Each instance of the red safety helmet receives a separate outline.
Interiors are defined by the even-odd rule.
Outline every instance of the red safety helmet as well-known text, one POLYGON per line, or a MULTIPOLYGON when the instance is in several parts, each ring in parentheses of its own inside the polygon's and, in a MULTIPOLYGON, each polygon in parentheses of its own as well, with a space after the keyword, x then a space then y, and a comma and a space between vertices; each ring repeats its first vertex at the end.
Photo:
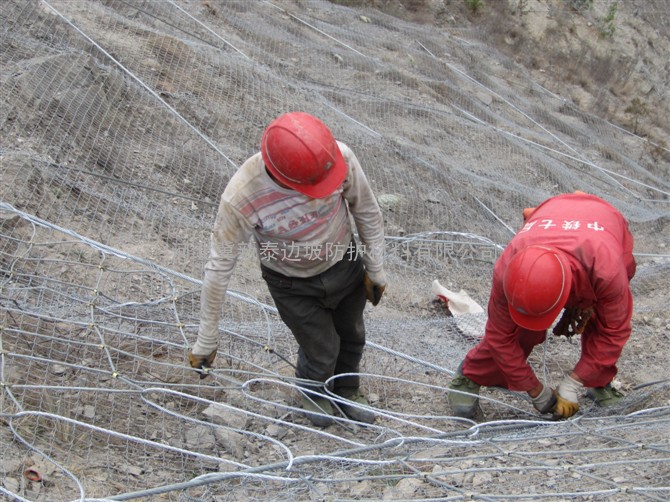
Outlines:
POLYGON ((565 254, 557 249, 549 246, 534 245, 526 248, 516 254, 510 262, 504 274, 503 281, 504 292, 508 302, 509 313, 514 322, 520 326, 527 329, 537 331, 548 329, 566 304, 571 289, 572 273, 569 262, 565 254))
POLYGON ((314 198, 323 198, 334 192, 343 182, 347 173, 347 165, 331 132, 324 123, 312 115, 301 112, 291 112, 280 116, 270 123, 264 132, 261 141, 261 153, 267 169, 283 184, 297 191, 314 198))

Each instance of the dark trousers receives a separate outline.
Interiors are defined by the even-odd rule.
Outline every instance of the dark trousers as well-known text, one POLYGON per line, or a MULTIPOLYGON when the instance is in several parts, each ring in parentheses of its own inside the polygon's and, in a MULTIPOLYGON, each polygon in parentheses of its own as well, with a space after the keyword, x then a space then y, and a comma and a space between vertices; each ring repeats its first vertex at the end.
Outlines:
MULTIPOLYGON (((261 266, 261 270, 282 320, 292 332, 299 346, 296 377, 324 383, 331 376, 346 373, 358 373, 365 344, 365 328, 363 319, 366 297, 363 284, 364 268, 360 257, 346 255, 343 259, 326 271, 316 276, 308 278, 289 277, 261 266)), ((359 388, 359 375, 336 378, 332 389, 339 394, 345 394, 359 388)))

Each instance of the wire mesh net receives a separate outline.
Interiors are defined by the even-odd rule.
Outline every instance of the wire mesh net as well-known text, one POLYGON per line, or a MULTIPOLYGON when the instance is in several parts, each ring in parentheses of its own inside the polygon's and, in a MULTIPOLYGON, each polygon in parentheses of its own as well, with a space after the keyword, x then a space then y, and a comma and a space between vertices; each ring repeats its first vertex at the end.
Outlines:
MULTIPOLYGON (((0 422, 2 495, 7 500, 220 500, 532 498, 667 499, 670 495, 670 457, 667 281, 670 274, 668 151, 588 113, 539 85, 518 65, 479 42, 363 8, 354 9, 324 1, 290 1, 6 0, 0 8, 0 126, 3 133, 0 148, 0 422), (277 315, 261 278, 253 245, 244 248, 225 304, 216 368, 203 380, 187 366, 186 351, 197 335, 201 277, 219 196, 237 167, 257 150, 263 128, 277 115, 295 109, 315 114, 354 150, 368 176, 384 214, 389 288, 380 306, 365 311, 368 341, 362 367, 362 382, 378 418, 365 428, 341 416, 333 427, 316 428, 301 414, 294 373, 297 345, 277 315), (450 316, 430 288, 435 280, 486 305, 493 263, 521 223, 521 211, 554 194, 583 189, 607 199, 628 217, 636 242, 637 274, 632 283, 635 301, 633 335, 620 360, 617 384, 627 394, 621 404, 605 411, 584 400, 578 417, 558 423, 539 418, 525 394, 485 388, 480 399, 485 419, 477 422, 451 417, 444 390, 459 362, 482 334, 486 313, 450 316)), ((551 338, 529 358, 539 376, 554 387, 579 358, 579 341, 551 338)), ((663 10, 664 2, 643 2, 642 10, 663 10)))

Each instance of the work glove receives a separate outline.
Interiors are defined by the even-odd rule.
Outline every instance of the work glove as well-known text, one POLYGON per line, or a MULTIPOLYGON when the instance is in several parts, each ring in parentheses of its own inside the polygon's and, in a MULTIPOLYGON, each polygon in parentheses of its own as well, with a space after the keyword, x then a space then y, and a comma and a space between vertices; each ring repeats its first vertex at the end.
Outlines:
POLYGON ((574 415, 579 410, 578 397, 578 393, 582 386, 582 384, 568 375, 561 383, 555 392, 556 398, 556 403, 552 412, 555 419, 568 418, 574 415))
POLYGON ((207 370, 211 368, 217 353, 217 349, 208 355, 194 355, 190 349, 188 353, 188 358, 190 366, 198 371, 200 375, 200 379, 204 379, 209 375, 207 370))
POLYGON ((386 285, 376 284, 369 276, 367 271, 364 276, 364 284, 366 296, 369 301, 375 306, 378 304, 385 290, 386 285))
POLYGON ((557 399, 553 391, 550 387, 544 386, 542 390, 536 397, 531 398, 532 403, 535 408, 539 413, 544 414, 550 412, 554 407, 556 405, 557 399))

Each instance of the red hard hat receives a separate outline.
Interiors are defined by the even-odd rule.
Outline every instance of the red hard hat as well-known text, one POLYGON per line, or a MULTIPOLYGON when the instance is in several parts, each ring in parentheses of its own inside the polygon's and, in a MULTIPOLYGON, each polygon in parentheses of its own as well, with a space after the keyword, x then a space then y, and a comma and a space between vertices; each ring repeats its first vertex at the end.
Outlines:
POLYGON ((301 112, 291 112, 280 116, 269 124, 261 138, 261 153, 267 169, 282 183, 295 190, 314 198, 323 198, 334 192, 343 182, 347 172, 346 162, 331 132, 324 123, 312 115, 301 112))
POLYGON ((571 289, 572 273, 567 257, 564 253, 553 247, 534 245, 526 248, 516 254, 509 264, 504 274, 503 281, 504 292, 508 302, 509 313, 515 323, 524 328, 536 331, 548 329, 566 304, 571 289))

